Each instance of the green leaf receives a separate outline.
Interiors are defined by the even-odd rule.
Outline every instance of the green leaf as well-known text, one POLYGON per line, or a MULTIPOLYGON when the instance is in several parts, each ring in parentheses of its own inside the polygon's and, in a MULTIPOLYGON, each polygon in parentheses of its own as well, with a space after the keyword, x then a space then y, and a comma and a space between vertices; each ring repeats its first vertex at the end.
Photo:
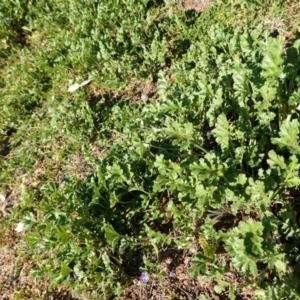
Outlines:
POLYGON ((260 89, 263 100, 263 106, 259 107, 262 109, 267 109, 273 104, 271 103, 275 98, 277 93, 277 89, 273 87, 267 86, 269 85, 265 85, 260 89))
POLYGON ((300 147, 298 143, 299 127, 299 123, 297 119, 295 119, 291 120, 291 116, 287 116, 289 117, 285 120, 284 120, 280 128, 279 134, 280 138, 273 138, 271 139, 273 144, 277 145, 281 148, 285 147, 289 149, 291 153, 296 154, 300 154, 300 147))
POLYGON ((59 276, 58 276, 53 280, 58 283, 65 279, 72 271, 72 270, 68 265, 63 262, 61 262, 60 269, 59 276))
POLYGON ((225 114, 221 114, 217 119, 216 126, 215 124, 215 129, 212 130, 213 135, 216 137, 216 141, 220 144, 222 149, 225 149, 229 147, 230 126, 225 114))
POLYGON ((251 258, 247 255, 244 254, 245 250, 241 244, 244 242, 240 240, 238 241, 232 241, 238 244, 236 244, 235 248, 239 251, 234 254, 233 253, 231 254, 235 256, 232 257, 232 262, 233 266, 239 269, 245 274, 250 274, 257 275, 258 273, 257 264, 256 266, 256 261, 251 258))
POLYGON ((189 274, 192 276, 197 276, 201 273, 205 274, 207 270, 208 259, 201 254, 202 253, 197 253, 195 258, 192 261, 193 265, 190 269, 189 267, 189 274))
POLYGON ((158 93, 162 100, 165 101, 167 100, 167 93, 168 85, 168 81, 165 76, 164 72, 161 69, 158 73, 158 93))
POLYGON ((215 247, 211 245, 207 244, 209 245, 206 245, 203 249, 204 255, 209 258, 212 259, 214 259, 215 255, 215 247))
POLYGON ((219 285, 215 285, 214 287, 214 291, 218 294, 220 294, 224 291, 225 287, 219 285))
POLYGON ((166 244, 170 244, 171 240, 169 237, 159 232, 157 232, 151 229, 149 226, 145 225, 145 232, 147 233, 147 237, 148 237, 153 247, 157 257, 159 257, 159 251, 158 246, 160 246, 166 244))
POLYGON ((259 121, 261 125, 268 126, 269 126, 270 123, 276 118, 276 114, 273 112, 270 111, 266 112, 260 112, 258 118, 259 116, 259 121))
POLYGON ((289 178, 286 182, 286 183, 289 188, 297 186, 300 186, 300 178, 296 177, 292 177, 294 178, 289 178))
POLYGON ((167 243, 167 244, 171 242, 171 239, 166 235, 156 231, 152 230, 149 226, 145 225, 145 230, 147 234, 147 235, 154 244, 163 244, 167 243))
POLYGON ((219 284, 214 286, 214 290, 217 294, 221 294, 228 286, 230 284, 224 281, 222 281, 217 283, 219 284))
POLYGON ((230 288, 229 293, 228 295, 230 300, 235 300, 236 299, 235 292, 236 294, 236 289, 234 288, 230 288))
POLYGON ((239 103, 242 105, 244 99, 249 95, 250 95, 250 91, 248 75, 249 70, 245 68, 241 63, 239 58, 235 58, 235 62, 233 72, 233 77, 234 85, 233 83, 234 94, 240 98, 240 99, 239 103))
POLYGON ((181 150, 185 150, 189 148, 190 143, 191 139, 192 141, 194 128, 192 123, 186 122, 183 124, 169 117, 166 117, 165 123, 166 127, 164 131, 169 138, 173 139, 173 145, 179 145, 181 150))
POLYGON ((245 174, 239 174, 236 179, 236 184, 239 184, 243 186, 247 183, 247 178, 245 174))
POLYGON ((275 266, 278 272, 285 273, 287 272, 287 266, 285 262, 278 260, 275 262, 275 266))
POLYGON ((263 225, 259 222, 250 219, 245 222, 240 222, 239 226, 231 230, 231 232, 227 234, 227 236, 222 237, 226 245, 225 247, 227 251, 231 254, 232 258, 232 263, 235 267, 240 269, 245 274, 253 273, 254 275, 258 275, 258 271, 256 263, 259 258, 264 256, 264 252, 262 247, 264 238, 262 238, 263 230, 263 225))
POLYGON ((221 163, 219 157, 217 157, 215 153, 209 153, 204 156, 205 157, 200 159, 199 163, 194 162, 190 167, 192 174, 196 178, 204 180, 205 179, 209 179, 211 180, 218 179, 224 176, 224 169, 226 165, 221 163))
POLYGON ((267 36, 264 45, 262 44, 263 51, 264 57, 261 64, 261 67, 263 70, 261 74, 266 80, 268 82, 272 85, 274 85, 279 77, 281 77, 283 73, 283 53, 284 55, 283 39, 280 35, 276 38, 268 37, 267 36))
POLYGON ((215 247, 208 242, 204 234, 200 234, 199 237, 199 244, 203 250, 204 256, 210 259, 214 259, 215 255, 215 247))
POLYGON ((110 204, 110 208, 112 208, 116 206, 116 205, 119 201, 119 200, 116 194, 114 193, 116 192, 112 192, 111 194, 110 192, 110 198, 109 196, 110 204))
POLYGON ((271 168, 272 167, 278 166, 282 169, 286 169, 286 165, 283 157, 279 155, 276 154, 274 150, 270 150, 268 154, 269 158, 267 161, 271 168))
POLYGON ((111 270, 110 261, 109 254, 108 256, 107 252, 104 252, 101 257, 104 264, 106 268, 109 268, 107 269, 111 270))
POLYGON ((292 155, 289 162, 287 166, 285 177, 285 181, 288 187, 300 186, 299 170, 300 168, 297 157, 294 155, 292 155))
POLYGON ((218 112, 221 107, 224 100, 223 97, 223 92, 222 88, 218 88, 210 104, 210 106, 206 114, 207 119, 208 118, 210 126, 214 126, 213 125, 215 118, 216 113, 218 112))
POLYGON ((39 235, 35 233, 30 233, 28 234, 27 234, 25 238, 27 243, 28 243, 29 247, 32 249, 36 248, 37 246, 41 241, 41 239, 39 235))
POLYGON ((249 185, 246 190, 247 194, 250 195, 252 200, 255 201, 259 200, 265 197, 265 187, 263 182, 261 181, 254 181, 251 177, 249 180, 249 185))
POLYGON ((114 250, 122 236, 117 233, 114 229, 112 225, 108 224, 106 224, 104 228, 105 232, 105 237, 107 242, 112 246, 113 250, 114 250))
POLYGON ((74 273, 80 281, 81 280, 85 278, 85 274, 84 271, 82 271, 80 264, 76 264, 73 269, 74 273))

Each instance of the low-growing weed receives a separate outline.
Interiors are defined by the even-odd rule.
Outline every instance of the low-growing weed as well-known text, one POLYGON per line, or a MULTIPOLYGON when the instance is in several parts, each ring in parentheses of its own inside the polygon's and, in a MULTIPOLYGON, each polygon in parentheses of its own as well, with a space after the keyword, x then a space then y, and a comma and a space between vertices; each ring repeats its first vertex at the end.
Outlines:
POLYGON ((299 153, 299 87, 300 45, 294 24, 286 24, 285 14, 291 6, 278 1, 271 8, 268 1, 229 1, 225 4, 214 0, 202 10, 176 1, 101 1, 56 1, 50 3, 26 1, 15 5, 6 0, 0 9, 2 49, 0 53, 1 74, 0 149, 1 160, 0 191, 5 218, 9 207, 14 206, 10 219, 21 239, 19 255, 25 261, 32 261, 32 276, 48 284, 48 290, 65 290, 82 299, 136 299, 148 299, 157 295, 157 299, 211 299, 218 297, 229 299, 251 296, 255 299, 298 299, 300 290, 297 278, 299 271, 299 153), (268 22, 268 15, 282 20, 275 25, 268 22), (274 14, 281 8, 280 16, 274 14))

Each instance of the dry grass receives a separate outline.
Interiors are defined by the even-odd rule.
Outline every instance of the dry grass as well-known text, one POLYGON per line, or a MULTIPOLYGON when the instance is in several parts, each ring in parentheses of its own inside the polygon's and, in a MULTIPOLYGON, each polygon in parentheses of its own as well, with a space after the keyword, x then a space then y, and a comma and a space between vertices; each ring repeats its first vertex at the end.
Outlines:
POLYGON ((32 299, 55 300, 77 300, 64 290, 54 291, 49 291, 47 281, 45 280, 38 280, 33 278, 30 273, 33 268, 33 264, 34 262, 26 258, 26 255, 19 253, 26 251, 23 239, 25 234, 17 234, 12 227, 10 230, 0 232, 0 300, 27 300, 32 299))
POLYGON ((194 10, 198 12, 203 12, 211 5, 211 1, 207 0, 185 0, 184 3, 184 8, 187 10, 194 10))
MULTIPOLYGON (((162 279, 161 275, 154 274, 150 274, 149 282, 147 284, 143 284, 137 279, 133 280, 133 282, 124 292, 122 296, 117 299, 120 300, 165 300, 169 299, 176 300, 182 299, 191 300, 198 299, 202 295, 209 299, 228 299, 228 291, 226 291, 220 295, 214 291, 214 287, 217 283, 212 280, 204 280, 202 276, 192 277, 189 273, 189 269, 191 268, 192 264, 193 253, 189 252, 184 253, 176 249, 169 249, 164 253, 162 254, 159 273, 164 275, 162 279)), ((246 297, 239 299, 247 299, 246 297)), ((236 277, 233 281, 237 280, 236 277)))
POLYGON ((93 91, 91 96, 86 100, 92 105, 101 98, 106 99, 110 99, 105 103, 108 105, 112 105, 121 100, 126 100, 132 103, 137 103, 137 104, 142 102, 142 95, 148 96, 148 98, 152 97, 156 94, 157 90, 157 83, 150 83, 140 79, 133 78, 133 79, 129 81, 127 86, 125 90, 121 92, 117 92, 105 89, 102 89, 92 88, 93 91))

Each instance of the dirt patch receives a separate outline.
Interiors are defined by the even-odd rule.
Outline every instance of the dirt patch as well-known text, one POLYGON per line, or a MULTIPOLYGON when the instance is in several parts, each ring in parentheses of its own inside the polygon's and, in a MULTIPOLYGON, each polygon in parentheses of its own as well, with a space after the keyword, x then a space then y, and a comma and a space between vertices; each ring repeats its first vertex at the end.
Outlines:
POLYGON ((45 280, 37 280, 30 274, 34 266, 34 262, 25 254, 27 249, 24 241, 25 233, 17 233, 15 229, 16 224, 10 225, 4 223, 11 213, 12 206, 17 202, 17 198, 13 191, 9 193, 6 193, 6 197, 2 196, 0 200, 2 215, 0 219, 2 229, 0 233, 0 300, 27 300, 32 299, 55 300, 77 300, 71 294, 63 290, 55 291, 49 290, 49 283, 45 280))
POLYGON ((18 202, 22 189, 22 185, 17 183, 16 183, 10 191, 7 187, 6 189, 0 190, 0 221, 5 218, 9 216, 12 212, 12 210, 13 206, 18 202))
POLYGON ((92 106, 96 102, 101 98, 106 100, 105 105, 113 105, 117 102, 121 100, 126 100, 132 103, 139 103, 147 100, 155 95, 157 91, 157 83, 153 83, 147 82, 141 79, 134 78, 128 82, 127 88, 123 91, 117 92, 111 90, 94 88, 92 94, 88 96, 87 100, 92 106))
POLYGON ((214 290, 214 285, 213 281, 204 281, 201 276, 195 277, 191 276, 189 272, 190 269, 193 265, 192 260, 194 255, 192 252, 179 250, 175 248, 169 248, 160 254, 160 264, 158 272, 154 274, 149 274, 145 272, 141 273, 141 277, 134 279, 131 285, 126 289, 121 297, 117 298, 119 300, 156 300, 175 299, 173 300, 182 299, 198 299, 201 295, 205 295, 209 299, 219 299, 214 290))
POLYGON ((185 0, 184 3, 184 8, 187 10, 194 10, 198 12, 204 12, 210 5, 211 7, 211 1, 205 0, 185 0))
POLYGON ((48 291, 48 285, 46 280, 37 280, 30 276, 30 272, 32 269, 32 262, 26 259, 18 254, 19 248, 22 247, 22 243, 16 235, 11 231, 5 239, 6 244, 0 246, 0 300, 27 300, 32 299, 55 300, 77 300, 71 294, 65 291, 48 291))
MULTIPOLYGON (((180 299, 191 300, 198 299, 202 295, 209 299, 229 299, 228 289, 218 295, 215 291, 214 288, 218 283, 212 279, 208 280, 203 277, 205 276, 191 276, 189 270, 193 267, 192 256, 190 252, 178 254, 178 250, 173 250, 175 251, 172 256, 166 256, 161 262, 160 266, 161 270, 156 274, 148 274, 143 273, 140 278, 134 279, 131 285, 126 289, 121 297, 117 298, 119 300, 163 300, 167 299, 180 300, 180 299), (145 284, 145 277, 147 281, 145 284)), ((226 276, 232 280, 232 285, 236 284, 240 279, 233 273, 229 272, 226 276)), ((238 296, 237 299, 248 299, 246 293, 238 296)))
POLYGON ((2 300, 6 299, 10 299, 9 296, 11 288, 12 287, 14 286, 15 282, 14 272, 15 268, 16 261, 15 252, 13 248, 14 247, 7 246, 5 245, 0 247, 0 299, 2 300))
POLYGON ((76 176, 81 182, 85 181, 89 174, 90 174, 95 170, 92 166, 88 164, 84 156, 84 154, 80 149, 73 154, 69 155, 67 161, 63 163, 62 168, 62 169, 59 176, 58 182, 61 182, 63 178, 67 178, 76 175, 76 176))
POLYGON ((143 95, 148 97, 149 98, 153 96, 154 96, 157 91, 157 84, 155 83, 149 83, 142 80, 137 79, 133 79, 130 84, 129 86, 129 90, 127 92, 128 96, 137 99, 141 99, 139 100, 145 101, 143 95))
POLYGON ((271 6, 269 10, 260 13, 259 17, 260 23, 264 24, 268 29, 272 36, 276 36, 281 35, 284 39, 284 44, 286 48, 290 46, 292 41, 298 37, 300 33, 300 22, 298 17, 300 12, 300 3, 291 3, 284 8, 286 9, 279 12, 275 11, 271 6))

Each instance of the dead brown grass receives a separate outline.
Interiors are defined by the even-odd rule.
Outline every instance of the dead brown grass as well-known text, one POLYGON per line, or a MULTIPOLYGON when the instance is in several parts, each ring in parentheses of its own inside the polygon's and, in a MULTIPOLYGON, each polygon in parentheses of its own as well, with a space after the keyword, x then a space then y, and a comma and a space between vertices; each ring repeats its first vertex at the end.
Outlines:
POLYGON ((203 12, 211 5, 211 1, 207 0, 185 0, 184 3, 184 8, 187 10, 194 10, 198 12, 203 12))

